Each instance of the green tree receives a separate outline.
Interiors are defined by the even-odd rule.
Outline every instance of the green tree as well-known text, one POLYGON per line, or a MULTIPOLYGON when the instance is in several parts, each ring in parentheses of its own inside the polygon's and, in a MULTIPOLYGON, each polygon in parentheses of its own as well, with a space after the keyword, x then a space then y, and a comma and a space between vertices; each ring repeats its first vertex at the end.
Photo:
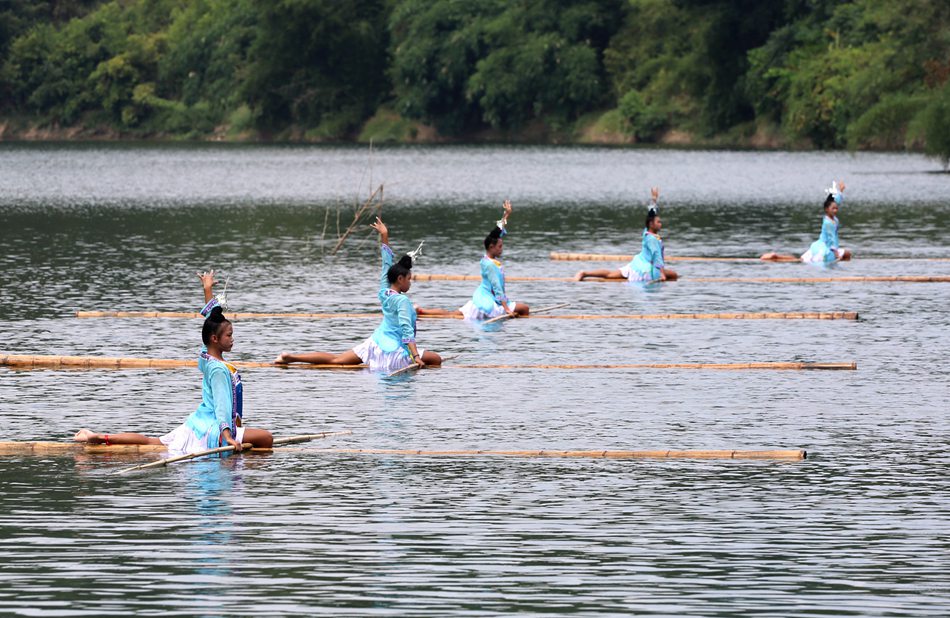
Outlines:
POLYGON ((433 2, 426 0, 400 0, 393 9, 389 24, 391 35, 391 64, 389 72, 393 84, 396 110, 404 116, 434 125, 441 133, 451 135, 476 128, 481 124, 481 111, 477 102, 468 97, 468 82, 477 62, 487 54, 489 47, 487 25, 491 18, 504 10, 504 0, 487 0, 476 2, 433 2))
POLYGON ((919 135, 924 139, 926 152, 940 160, 946 169, 950 164, 950 80, 941 87, 935 91, 927 105, 914 120, 911 132, 919 135))
POLYGON ((392 74, 398 110, 405 115, 435 124, 442 132, 455 133, 488 125, 503 129, 516 128, 534 119, 542 119, 556 127, 603 103, 608 93, 602 63, 602 52, 618 24, 622 6, 619 1, 599 2, 560 0, 543 0, 539 2, 504 2, 500 0, 471 3, 403 0, 396 5, 390 24, 393 44, 392 74))
POLYGON ((259 122, 264 129, 276 129, 294 123, 310 127, 331 123, 337 132, 350 131, 372 114, 390 88, 385 76, 387 39, 385 6, 383 0, 354 0, 347 2, 332 0, 255 0, 251 3, 258 17, 258 27, 248 53, 247 74, 240 88, 241 96, 259 111, 259 122))

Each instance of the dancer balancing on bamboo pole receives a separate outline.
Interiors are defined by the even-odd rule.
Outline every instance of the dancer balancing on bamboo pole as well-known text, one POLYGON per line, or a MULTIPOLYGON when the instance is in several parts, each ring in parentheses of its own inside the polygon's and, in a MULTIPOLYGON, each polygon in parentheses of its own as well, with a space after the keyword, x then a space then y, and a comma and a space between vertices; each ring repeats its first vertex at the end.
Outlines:
POLYGON ((378 297, 382 306, 383 320, 373 334, 359 345, 341 354, 322 352, 299 353, 283 352, 274 360, 275 364, 304 363, 326 365, 349 365, 368 364, 371 370, 390 371, 402 369, 413 364, 423 367, 427 365, 441 365, 442 358, 434 352, 418 349, 416 342, 416 312, 407 294, 411 285, 411 268, 416 252, 404 255, 394 264, 394 256, 389 244, 388 227, 376 216, 376 221, 370 225, 380 233, 382 266, 378 297))
POLYGON ((579 271, 575 276, 575 280, 581 281, 588 277, 595 277, 607 279, 626 279, 633 282, 675 281, 678 277, 677 273, 665 265, 664 256, 664 247, 660 232, 662 228, 662 224, 658 211, 659 188, 654 186, 651 190, 651 200, 645 220, 645 226, 642 233, 642 245, 641 252, 635 256, 630 263, 616 270, 603 269, 588 271, 579 271))
POLYGON ((824 214, 819 239, 812 243, 808 250, 800 256, 778 254, 774 252, 763 254, 760 259, 767 261, 786 262, 802 262, 823 265, 831 264, 840 261, 849 261, 852 256, 851 250, 840 248, 838 239, 839 221, 837 215, 840 206, 843 202, 844 183, 840 181, 833 181, 823 205, 824 214))
POLYGON ((235 367, 224 360, 223 354, 231 351, 234 344, 232 323, 224 316, 222 307, 212 291, 215 282, 213 270, 198 274, 204 290, 205 306, 200 312, 206 318, 202 327, 202 345, 197 366, 202 373, 202 400, 196 411, 186 418, 183 424, 171 432, 160 437, 152 437, 137 433, 102 434, 83 428, 73 436, 76 441, 109 445, 114 444, 165 445, 171 452, 194 453, 229 445, 239 452, 245 442, 259 448, 272 448, 273 437, 270 431, 243 426, 243 383, 235 367))
POLYGON ((512 208, 510 200, 506 200, 503 205, 503 216, 484 239, 485 255, 480 259, 481 282, 470 300, 458 310, 429 309, 416 307, 419 315, 446 316, 462 317, 467 320, 486 320, 505 315, 513 317, 529 315, 530 309, 526 303, 509 300, 506 294, 504 269, 500 260, 503 252, 503 237, 507 234, 506 227, 512 208))

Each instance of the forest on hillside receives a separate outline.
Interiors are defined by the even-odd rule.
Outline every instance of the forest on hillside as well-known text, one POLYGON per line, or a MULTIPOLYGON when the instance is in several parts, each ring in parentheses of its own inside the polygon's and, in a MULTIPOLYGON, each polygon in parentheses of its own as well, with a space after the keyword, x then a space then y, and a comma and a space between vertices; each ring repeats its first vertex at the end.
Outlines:
POLYGON ((341 141, 373 137, 398 141, 487 139, 568 142, 599 141, 926 151, 948 162, 950 147, 950 2, 939 0, 381 0, 0 0, 0 124, 8 127, 67 127, 128 137, 151 137, 341 141))

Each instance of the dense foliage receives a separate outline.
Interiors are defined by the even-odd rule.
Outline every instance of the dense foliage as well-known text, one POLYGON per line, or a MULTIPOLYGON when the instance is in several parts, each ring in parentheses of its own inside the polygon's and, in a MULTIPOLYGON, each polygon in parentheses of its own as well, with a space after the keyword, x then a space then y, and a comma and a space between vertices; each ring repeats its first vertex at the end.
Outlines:
POLYGON ((122 134, 203 136, 245 133, 282 138, 350 139, 373 117, 415 121, 435 128, 440 136, 464 138, 488 131, 509 138, 525 134, 565 137, 601 116, 615 118, 620 139, 654 142, 674 133, 700 140, 741 143, 765 132, 784 144, 861 148, 921 148, 946 160, 950 155, 950 4, 945 0, 778 0, 351 0, 0 0, 0 115, 52 126, 107 127, 122 134))

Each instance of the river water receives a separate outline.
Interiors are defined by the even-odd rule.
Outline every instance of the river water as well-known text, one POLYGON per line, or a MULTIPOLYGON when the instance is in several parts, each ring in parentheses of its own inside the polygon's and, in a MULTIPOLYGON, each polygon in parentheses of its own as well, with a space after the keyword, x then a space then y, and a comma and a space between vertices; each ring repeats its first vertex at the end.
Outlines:
MULTIPOLYGON (((509 615, 514 613, 727 616, 946 616, 950 605, 950 391, 946 369, 950 283, 709 283, 690 278, 950 274, 950 249, 950 177, 922 156, 882 154, 722 152, 556 147, 428 147, 410 148, 4 144, 0 148, 0 353, 193 358, 201 338, 198 320, 76 319, 76 310, 196 310, 202 301, 195 270, 217 268, 234 311, 376 312, 379 255, 370 229, 353 234, 336 256, 327 255, 361 199, 382 182, 393 247, 405 251, 426 240, 419 272, 477 275, 483 240, 506 197, 515 203, 504 258, 508 275, 558 277, 617 264, 550 261, 549 251, 636 253, 650 185, 659 185, 667 256, 754 256, 765 251, 801 252, 818 236, 824 190, 836 176, 848 183, 840 237, 857 259, 826 271, 799 264, 671 262, 683 280, 644 289, 623 284, 511 281, 508 295, 536 307, 570 301, 565 313, 858 311, 860 321, 721 321, 523 320, 484 330, 458 321, 420 321, 419 344, 468 363, 540 364, 775 361, 857 362, 857 371, 554 370, 442 368, 393 379, 368 372, 244 371, 246 422, 284 435, 347 429, 354 433, 283 452, 190 463, 122 478, 108 474, 146 456, 0 456, 0 614, 39 616, 116 615, 509 615), (805 462, 414 457, 320 453, 321 448, 494 449, 807 449, 805 462)), ((14 371, 0 366, 1 440, 66 440, 80 427, 164 434, 194 409, 200 396, 198 371, 14 371)), ((346 350, 369 335, 375 320, 265 320, 235 322, 234 360, 268 360, 281 350, 346 350)), ((416 282, 409 294, 418 305, 456 308, 473 292, 474 281, 416 282)))

